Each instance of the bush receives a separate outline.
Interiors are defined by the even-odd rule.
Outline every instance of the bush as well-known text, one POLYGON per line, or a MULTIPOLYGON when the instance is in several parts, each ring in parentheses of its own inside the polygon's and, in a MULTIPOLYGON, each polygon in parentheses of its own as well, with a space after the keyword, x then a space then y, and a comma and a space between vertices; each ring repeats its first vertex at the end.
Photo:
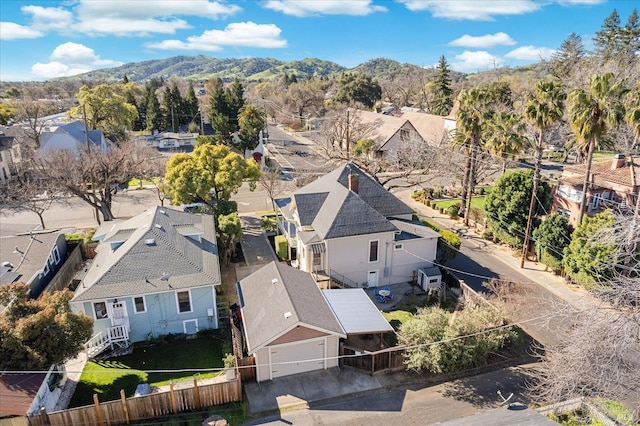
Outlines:
POLYGON ((492 241, 494 240, 494 236, 492 231, 490 229, 486 229, 483 233, 481 238, 492 241))
POLYGON ((422 220, 421 222, 426 226, 433 230, 437 231, 435 232, 440 232, 440 228, 436 225, 432 223, 427 221, 428 220, 422 220))
POLYGON ((288 258, 288 244, 285 236, 281 235, 277 235, 275 238, 276 253, 281 260, 284 260, 288 258))
POLYGON ((438 248, 440 252, 440 262, 444 262, 451 259, 455 258, 459 249, 461 245, 461 241, 459 235, 451 231, 447 230, 440 231, 441 237, 438 241, 438 248))
POLYGON ((456 204, 449 206, 447 210, 447 214, 448 214, 450 218, 455 219, 453 218, 457 218, 460 210, 460 206, 459 204, 456 204))

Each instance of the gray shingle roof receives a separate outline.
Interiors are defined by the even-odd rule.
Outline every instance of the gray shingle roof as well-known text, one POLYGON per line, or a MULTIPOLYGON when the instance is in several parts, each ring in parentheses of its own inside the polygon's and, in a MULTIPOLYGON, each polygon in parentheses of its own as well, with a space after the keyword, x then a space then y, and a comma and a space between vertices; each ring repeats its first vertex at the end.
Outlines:
POLYGON ((243 302, 242 315, 249 353, 252 353, 297 326, 305 326, 346 337, 343 330, 323 295, 310 274, 279 262, 272 262, 238 282, 243 302), (284 317, 289 312, 290 316, 284 317))
POLYGON ((112 252, 110 243, 98 245, 97 253, 86 276, 76 291, 73 301, 83 301, 119 297, 136 294, 151 293, 209 285, 220 285, 220 275, 217 246, 213 216, 187 213, 163 207, 156 207, 121 223, 116 223, 105 236, 104 241, 121 241, 123 236, 128 236, 125 242, 112 252), (182 235, 181 230, 185 227, 191 231, 197 229, 202 232, 201 241, 182 235), (162 279, 163 275, 169 274, 169 279, 162 279))
POLYGON ((35 231, 32 233, 13 233, 9 230, 5 230, 3 224, 0 241, 0 263, 9 262, 13 265, 10 271, 7 269, 1 279, 0 284, 7 284, 17 281, 28 283, 34 275, 43 269, 52 250, 56 242, 60 235, 59 231, 35 231))
POLYGON ((389 192, 372 178, 352 163, 346 164, 311 183, 295 191, 292 196, 294 202, 290 202, 286 199, 276 200, 276 204, 280 207, 285 217, 292 217, 291 210, 296 208, 302 226, 311 226, 321 239, 326 239, 393 231, 395 227, 386 219, 391 217, 412 214, 413 210, 389 192), (348 178, 349 174, 358 174, 358 194, 349 190, 348 178))

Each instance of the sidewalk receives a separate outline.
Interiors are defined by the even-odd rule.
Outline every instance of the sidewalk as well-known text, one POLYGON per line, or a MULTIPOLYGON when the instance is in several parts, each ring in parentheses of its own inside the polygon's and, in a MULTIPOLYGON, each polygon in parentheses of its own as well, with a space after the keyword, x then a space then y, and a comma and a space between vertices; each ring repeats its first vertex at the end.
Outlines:
POLYGON ((505 247, 484 239, 470 227, 465 227, 462 221, 452 219, 445 215, 418 202, 411 198, 412 190, 405 188, 394 192, 396 196, 406 204, 417 212, 420 216, 433 221, 443 228, 457 232, 462 238, 463 243, 482 251, 484 255, 499 261, 526 277, 533 282, 543 287, 576 309, 581 310, 601 303, 581 287, 568 284, 562 277, 555 275, 550 271, 545 271, 545 265, 537 262, 525 261, 524 268, 520 268, 520 256, 515 257, 511 250, 505 247))
POLYGON ((65 367, 67 378, 62 392, 57 402, 53 411, 66 410, 74 393, 87 360, 87 355, 85 351, 81 351, 76 357, 65 362, 65 367))

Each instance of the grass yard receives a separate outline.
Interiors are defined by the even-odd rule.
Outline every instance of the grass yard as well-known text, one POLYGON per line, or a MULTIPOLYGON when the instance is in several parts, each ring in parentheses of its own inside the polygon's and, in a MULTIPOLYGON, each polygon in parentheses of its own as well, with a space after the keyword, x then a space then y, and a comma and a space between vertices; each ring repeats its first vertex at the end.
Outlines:
POLYGON ((157 178, 153 178, 152 180, 143 179, 142 182, 139 178, 134 178, 130 179, 127 183, 128 187, 128 189, 138 189, 145 185, 153 185, 160 182, 160 178, 158 176, 157 178))
MULTIPOLYGON (((473 196, 471 203, 472 208, 477 208, 484 211, 484 203, 486 196, 473 196)), ((438 201, 436 202, 439 209, 446 208, 453 205, 460 203, 461 199, 451 199, 453 200, 438 201)))
MULTIPOLYGON (((124 389, 126 397, 130 397, 134 395, 136 387, 139 383, 148 383, 152 386, 158 386, 167 385, 171 379, 175 381, 184 380, 191 380, 195 373, 182 371, 160 372, 145 372, 151 370, 167 370, 221 368, 223 364, 222 360, 224 348, 224 343, 221 339, 208 335, 189 340, 168 336, 164 339, 151 342, 143 342, 134 344, 134 350, 132 354, 100 361, 91 361, 86 364, 75 392, 70 403, 70 408, 93 404, 92 394, 97 393, 100 401, 106 401, 120 398, 120 390, 124 389)), ((201 378, 213 377, 221 373, 218 371, 199 373, 201 378)))

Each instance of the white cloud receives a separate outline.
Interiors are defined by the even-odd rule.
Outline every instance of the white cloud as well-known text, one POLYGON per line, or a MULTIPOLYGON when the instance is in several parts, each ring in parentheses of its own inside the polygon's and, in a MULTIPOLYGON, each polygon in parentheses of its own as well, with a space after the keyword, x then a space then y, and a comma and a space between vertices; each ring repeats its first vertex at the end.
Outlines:
POLYGON ((341 0, 268 0, 264 6, 265 8, 274 10, 289 15, 300 17, 319 15, 341 15, 364 16, 377 12, 387 12, 386 7, 373 5, 371 0, 351 0, 347 1, 341 0))
POLYGON ((32 15, 32 28, 45 32, 50 31, 59 31, 68 32, 73 29, 73 14, 69 11, 62 8, 46 7, 31 5, 21 7, 23 13, 32 15))
POLYGON ((513 45, 517 43, 507 34, 503 32, 499 32, 494 34, 489 34, 482 36, 472 36, 466 34, 459 38, 449 43, 449 45, 454 46, 477 48, 487 48, 499 45, 513 45))
POLYGON ((559 3, 563 5, 573 5, 580 4, 591 5, 595 5, 605 3, 608 1, 606 0, 558 0, 558 4, 559 3))
POLYGON ((529 13, 537 10, 542 6, 532 0, 508 0, 503 1, 487 0, 397 0, 406 6, 410 11, 421 11, 428 10, 434 17, 458 20, 493 20, 494 16, 507 15, 519 15, 529 13))
POLYGON ((45 35, 41 32, 32 28, 24 26, 11 22, 0 22, 0 40, 11 40, 22 39, 37 38, 45 35))
POLYGON ((531 61, 540 61, 541 59, 548 60, 555 51, 551 49, 544 47, 537 47, 529 45, 530 46, 525 46, 519 47, 507 53, 505 57, 513 59, 531 61))
POLYGON ((185 20, 176 16, 194 16, 212 19, 233 15, 241 10, 240 6, 205 0, 191 0, 171 1, 167 0, 125 1, 109 2, 103 1, 82 0, 76 9, 79 22, 77 29, 82 32, 89 34, 111 34, 120 36, 137 35, 145 35, 154 33, 165 34, 172 34, 181 29, 191 28, 190 24, 185 20))
POLYGON ((485 51, 464 51, 462 54, 456 55, 454 61, 451 62, 451 68, 460 72, 473 72, 486 70, 494 68, 500 65, 501 60, 497 57, 485 51))
POLYGON ((102 67, 110 67, 122 65, 123 63, 117 61, 102 59, 97 55, 93 49, 81 44, 71 42, 67 42, 56 47, 49 57, 50 62, 46 63, 38 62, 32 66, 32 71, 35 76, 46 79, 66 76, 70 76, 86 72, 102 67))
POLYGON ((287 46, 287 41, 280 37, 281 33, 281 29, 274 24, 257 24, 253 22, 230 23, 224 30, 209 30, 204 32, 199 36, 194 36, 188 37, 186 41, 174 40, 167 40, 157 43, 148 43, 144 45, 150 48, 168 50, 189 50, 212 51, 220 51, 225 46, 236 46, 262 48, 281 48, 287 46))

